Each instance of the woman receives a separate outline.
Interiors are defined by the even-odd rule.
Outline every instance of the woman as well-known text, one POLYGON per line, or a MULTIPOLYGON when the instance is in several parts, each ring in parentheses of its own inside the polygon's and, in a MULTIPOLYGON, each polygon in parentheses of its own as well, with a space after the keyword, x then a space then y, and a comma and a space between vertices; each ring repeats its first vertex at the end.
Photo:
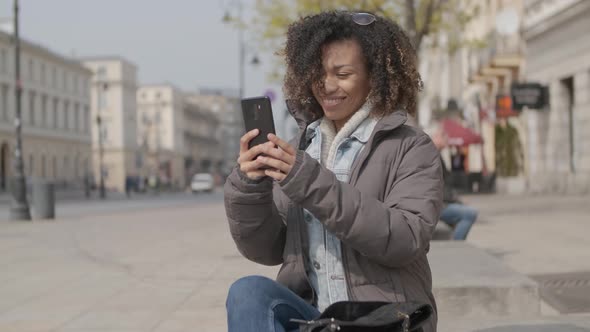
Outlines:
MULTIPOLYGON (((367 13, 327 12, 301 19, 289 26, 285 51, 287 69, 284 88, 290 111, 302 129, 297 139, 290 143, 270 134, 269 142, 248 149, 248 142, 259 133, 256 129, 242 136, 238 166, 228 178, 225 187, 225 205, 232 236, 242 254, 252 261, 267 265, 282 265, 276 281, 258 276, 249 276, 236 281, 230 288, 227 301, 229 331, 289 331, 298 329, 289 319, 312 319, 332 303, 343 300, 366 301, 418 301, 435 305, 431 289, 431 274, 426 255, 442 203, 442 173, 437 151, 428 136, 419 130, 406 125, 406 110, 413 110, 421 80, 416 67, 416 56, 408 38, 393 21, 367 13)), ((425 327, 426 331, 436 331, 436 314, 425 327)))

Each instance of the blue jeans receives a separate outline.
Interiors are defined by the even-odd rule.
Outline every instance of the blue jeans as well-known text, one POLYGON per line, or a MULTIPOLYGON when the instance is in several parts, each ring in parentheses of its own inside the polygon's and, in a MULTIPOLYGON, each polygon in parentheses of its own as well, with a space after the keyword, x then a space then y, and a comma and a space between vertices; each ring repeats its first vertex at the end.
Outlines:
POLYGON ((471 207, 461 204, 452 203, 446 206, 441 213, 440 220, 453 227, 454 227, 453 240, 465 240, 473 224, 476 220, 478 214, 477 210, 471 207))
POLYGON ((310 320, 320 315, 319 311, 286 287, 270 279, 260 276, 246 276, 234 282, 230 288, 226 303, 228 328, 228 332, 271 332, 298 331, 298 324, 289 322, 291 318, 310 320))

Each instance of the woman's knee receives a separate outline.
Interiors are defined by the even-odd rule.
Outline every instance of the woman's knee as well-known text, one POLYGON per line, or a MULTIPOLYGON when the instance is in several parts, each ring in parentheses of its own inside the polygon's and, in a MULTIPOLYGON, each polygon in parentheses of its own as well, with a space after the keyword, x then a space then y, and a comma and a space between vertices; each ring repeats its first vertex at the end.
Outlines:
POLYGON ((246 304, 249 306, 255 303, 260 303, 269 298, 268 293, 269 288, 275 282, 272 280, 262 276, 246 276, 237 280, 230 286, 226 302, 226 307, 229 309, 246 304))
POLYGON ((467 218, 473 223, 476 221, 478 214, 478 210, 472 207, 466 207, 463 213, 464 213, 467 218))

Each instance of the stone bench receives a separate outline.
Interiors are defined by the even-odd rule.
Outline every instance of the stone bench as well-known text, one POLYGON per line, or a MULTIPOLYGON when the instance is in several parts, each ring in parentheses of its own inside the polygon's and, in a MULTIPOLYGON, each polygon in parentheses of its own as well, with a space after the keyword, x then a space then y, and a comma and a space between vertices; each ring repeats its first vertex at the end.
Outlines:
POLYGON ((454 229, 445 223, 441 221, 439 221, 436 226, 435 230, 433 234, 432 240, 452 240, 452 237, 454 229))

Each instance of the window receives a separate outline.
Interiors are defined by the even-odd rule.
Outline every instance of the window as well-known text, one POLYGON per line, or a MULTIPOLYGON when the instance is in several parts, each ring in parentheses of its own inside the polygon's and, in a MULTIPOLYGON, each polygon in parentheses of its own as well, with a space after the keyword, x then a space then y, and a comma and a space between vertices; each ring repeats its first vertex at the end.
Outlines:
POLYGON ((41 63, 40 72, 40 82, 41 84, 45 84, 46 76, 46 68, 44 63, 41 63))
POLYGON ((102 110, 107 108, 108 106, 107 97, 106 88, 99 86, 98 95, 98 110, 102 110))
POLYGON ((63 90, 67 90, 67 84, 66 79, 67 81, 67 75, 65 71, 66 70, 62 71, 62 88, 63 90))
POLYGON ((33 59, 29 59, 28 64, 28 72, 29 80, 33 81, 34 79, 34 63, 33 59))
POLYGON ((78 93, 79 89, 78 84, 78 78, 76 74, 75 73, 72 77, 73 85, 73 89, 74 93, 78 93))
POLYGON ((81 77, 80 84, 80 91, 82 96, 86 96, 88 91, 87 90, 87 81, 85 77, 81 77))
POLYGON ((30 119, 29 117, 30 123, 30 124, 34 126, 36 123, 36 119, 35 100, 35 96, 34 92, 30 92, 29 95, 29 113, 30 119))
POLYGON ((2 85, 0 94, 1 92, 0 99, 1 97, 0 105, 1 109, 0 110, 0 119, 4 120, 8 120, 8 86, 7 86, 2 85))
POLYGON ((87 157, 85 160, 84 158, 83 167, 83 172, 84 174, 82 175, 86 176, 89 172, 89 165, 87 157))
POLYGON ((106 143, 108 140, 108 132, 107 128, 104 124, 104 120, 102 126, 101 124, 102 139, 103 143, 106 143))
POLYGON ((51 83, 52 87, 57 88, 57 70, 55 66, 52 67, 51 79, 51 83))
POLYGON ((1 49, 0 52, 0 73, 7 73, 7 58, 8 54, 6 49, 1 49))
POLYGON ((47 126, 47 99, 48 99, 46 95, 44 95, 42 96, 41 105, 41 121, 40 125, 43 127, 47 126))
POLYGON ((81 154, 77 153, 75 159, 73 167, 74 167, 74 176, 77 180, 78 179, 79 173, 79 163, 80 155, 81 154))
POLYGON ((63 128, 66 130, 70 129, 69 128, 69 102, 67 101, 65 101, 63 111, 64 111, 63 116, 63 128))
POLYGON ((54 156, 53 155, 52 162, 53 178, 56 179, 58 178, 57 158, 58 157, 54 156))
POLYGON ((74 115, 73 113, 74 121, 74 128, 73 126, 74 131, 79 131, 80 127, 79 126, 79 105, 80 104, 76 103, 74 105, 74 115))
POLYGON ((100 81, 106 80, 107 76, 107 71, 105 67, 103 66, 101 66, 97 68, 96 75, 96 79, 100 81))
POLYGON ((69 174, 69 160, 68 156, 64 156, 63 168, 64 174, 69 174))
POLYGON ((88 132, 89 127, 90 123, 89 107, 85 105, 84 108, 83 122, 83 126, 82 127, 84 132, 88 132))
POLYGON ((57 98, 54 98, 53 101, 52 118, 53 124, 53 128, 58 128, 58 120, 59 122, 58 113, 58 108, 59 102, 57 98))

